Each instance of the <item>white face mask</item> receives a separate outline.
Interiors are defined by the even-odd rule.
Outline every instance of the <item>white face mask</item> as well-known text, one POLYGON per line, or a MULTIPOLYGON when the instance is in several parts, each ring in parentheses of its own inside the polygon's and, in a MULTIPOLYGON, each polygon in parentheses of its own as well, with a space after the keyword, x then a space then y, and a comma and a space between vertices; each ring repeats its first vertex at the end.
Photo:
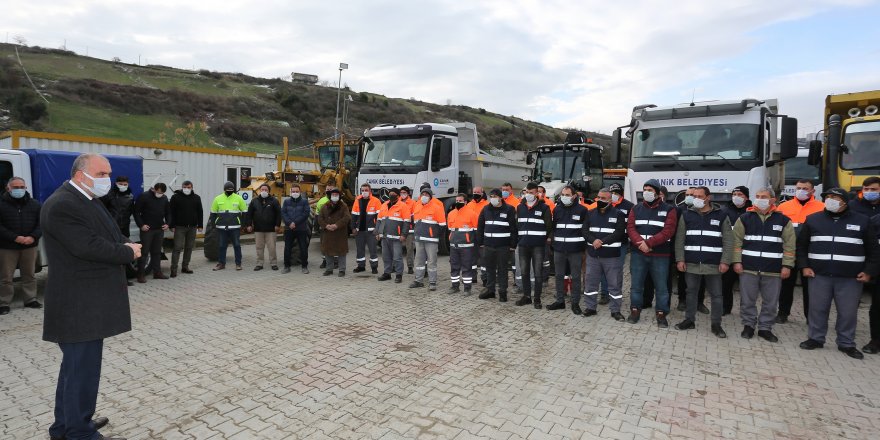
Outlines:
POLYGON ((290 194, 291 198, 298 199, 300 196, 300 192, 291 192, 290 194))
POLYGON ((95 178, 91 176, 87 173, 83 171, 84 175, 93 181, 93 186, 89 186, 83 182, 83 185, 86 186, 95 197, 102 197, 110 192, 111 184, 111 180, 109 177, 95 178))
POLYGON ((401 193, 400 195, 400 199, 403 200, 405 200, 409 198, 409 195, 406 193, 401 193))
POLYGON ((686 195, 684 202, 686 205, 690 206, 694 205, 694 203, 695 197, 691 195, 686 195))
POLYGON ((164 195, 164 193, 156 193, 158 192, 154 193, 156 198, 162 198, 164 195))
POLYGON ((263 198, 267 198, 269 196, 269 192, 267 191, 260 191, 260 196, 263 198))
POLYGON ((367 191, 362 191, 361 196, 364 198, 370 198, 371 194, 371 192, 367 191))
POLYGON ((798 191, 797 189, 795 195, 797 199, 801 201, 805 201, 809 199, 810 195, 809 196, 809 191, 803 189, 799 189, 798 191))
POLYGON ((330 198, 331 201, 334 202, 334 203, 339 201, 340 197, 339 195, 331 195, 330 198))
POLYGON ((745 201, 746 200, 742 197, 738 196, 733 196, 732 199, 733 204, 738 207, 742 207, 744 205, 745 201))
POLYGON ((118 184, 116 185, 119 191, 123 192, 127 191, 129 186, 127 185, 118 184))
POLYGON ((645 202, 651 203, 655 200, 656 196, 656 194, 652 191, 644 191, 643 194, 643 198, 645 202))
POLYGON ((495 207, 499 207, 501 204, 501 199, 497 197, 490 197, 489 200, 491 205, 495 207))
POLYGON ((564 195, 559 198, 564 205, 569 206, 573 203, 573 197, 571 196, 564 196, 564 195))
POLYGON ((753 200, 753 205, 758 209, 762 211, 763 211, 767 210, 770 206, 770 200, 768 199, 757 199, 753 200))
POLYGON ((692 202, 692 206, 695 208, 700 209, 704 208, 706 205, 706 201, 702 199, 696 198, 694 198, 692 202))
POLYGON ((535 195, 530 193, 526 193, 524 196, 525 199, 528 204, 531 204, 535 202, 536 201, 536 197, 535 195))
POLYGON ((612 203, 617 203, 620 201, 621 197, 617 194, 612 194, 611 199, 612 203))
POLYGON ((826 211, 827 210, 830 212, 835 213, 839 212, 842 206, 841 202, 835 199, 831 198, 826 198, 824 202, 826 211))
POLYGON ((420 199, 422 204, 427 204, 430 200, 431 197, 427 195, 422 195, 420 199))

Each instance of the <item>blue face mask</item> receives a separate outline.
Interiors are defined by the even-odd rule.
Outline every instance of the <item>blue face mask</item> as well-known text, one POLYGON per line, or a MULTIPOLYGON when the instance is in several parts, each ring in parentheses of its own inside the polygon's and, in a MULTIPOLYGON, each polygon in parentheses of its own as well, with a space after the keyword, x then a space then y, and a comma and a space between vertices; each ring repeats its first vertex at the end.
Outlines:
POLYGON ((863 192, 863 196, 865 200, 871 201, 875 201, 880 200, 880 192, 872 191, 868 191, 870 192, 863 192))
POLYGON ((510 193, 509 191, 502 191, 502 198, 504 198, 505 199, 509 197, 510 193))
POLYGON ((11 197, 18 199, 25 197, 26 189, 11 189, 10 192, 11 197))

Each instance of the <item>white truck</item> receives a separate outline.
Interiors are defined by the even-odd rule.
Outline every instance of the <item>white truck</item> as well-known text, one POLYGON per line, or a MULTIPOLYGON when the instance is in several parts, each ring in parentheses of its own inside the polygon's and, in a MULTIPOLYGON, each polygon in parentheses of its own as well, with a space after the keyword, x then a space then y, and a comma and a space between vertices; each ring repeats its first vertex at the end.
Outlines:
POLYGON ((594 143, 581 132, 570 132, 564 144, 541 145, 528 153, 526 163, 535 165, 532 174, 523 176, 523 181, 536 181, 546 189, 546 197, 555 200, 565 186, 570 185, 576 189, 583 192, 586 198, 592 198, 604 185, 604 165, 602 153, 603 147, 594 143))
POLYGON ((784 160, 797 156, 797 120, 778 113, 777 99, 744 99, 737 101, 721 101, 699 102, 663 107, 648 105, 637 106, 633 110, 631 123, 615 130, 612 137, 612 148, 620 149, 621 128, 628 128, 626 135, 631 137, 631 149, 625 189, 626 197, 630 200, 640 199, 643 186, 648 179, 656 179, 669 190, 670 199, 681 204, 686 188, 693 186, 707 186, 716 202, 730 200, 732 190, 737 186, 746 185, 753 194, 758 188, 768 186, 780 194, 784 183, 784 160))
MULTIPOLYGON (((425 123, 399 125, 385 124, 364 131, 363 152, 359 159, 358 185, 366 183, 372 187, 374 193, 383 200, 387 199, 387 189, 408 186, 416 195, 423 185, 430 185, 435 197, 443 201, 448 211, 457 193, 470 193, 473 187, 480 186, 486 189, 499 188, 502 184, 519 181, 524 174, 531 174, 531 165, 488 154, 480 149, 476 125, 472 123, 452 123, 448 124, 425 123)), ((441 250, 446 249, 446 244, 441 242, 441 250)))

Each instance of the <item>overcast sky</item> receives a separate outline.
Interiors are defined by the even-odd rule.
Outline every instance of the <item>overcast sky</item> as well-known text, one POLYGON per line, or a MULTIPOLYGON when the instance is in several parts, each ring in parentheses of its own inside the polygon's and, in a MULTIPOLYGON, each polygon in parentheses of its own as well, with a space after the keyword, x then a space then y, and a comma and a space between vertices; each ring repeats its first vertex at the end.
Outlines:
POLYGON ((700 0, 656 1, 564 1, 560 0, 420 1, 225 1, 203 2, 103 0, 0 0, 0 37, 24 36, 30 46, 59 47, 101 58, 179 67, 248 73, 255 76, 288 78, 291 71, 316 74, 323 80, 337 81, 339 61, 350 64, 341 80, 354 90, 433 102, 463 104, 561 127, 576 127, 607 132, 628 122, 632 106, 647 103, 666 105, 701 100, 778 97, 782 113, 798 117, 801 134, 820 129, 826 94, 880 89, 880 33, 878 0, 739 0, 725 3, 700 0))

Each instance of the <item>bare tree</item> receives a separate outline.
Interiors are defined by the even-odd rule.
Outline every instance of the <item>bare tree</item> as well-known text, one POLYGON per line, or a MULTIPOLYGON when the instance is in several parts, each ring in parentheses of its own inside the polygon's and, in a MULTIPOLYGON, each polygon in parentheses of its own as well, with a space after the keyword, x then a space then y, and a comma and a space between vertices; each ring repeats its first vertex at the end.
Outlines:
POLYGON ((13 41, 17 44, 21 46, 26 46, 27 44, 27 40, 24 36, 20 35, 16 35, 13 37, 13 41))

